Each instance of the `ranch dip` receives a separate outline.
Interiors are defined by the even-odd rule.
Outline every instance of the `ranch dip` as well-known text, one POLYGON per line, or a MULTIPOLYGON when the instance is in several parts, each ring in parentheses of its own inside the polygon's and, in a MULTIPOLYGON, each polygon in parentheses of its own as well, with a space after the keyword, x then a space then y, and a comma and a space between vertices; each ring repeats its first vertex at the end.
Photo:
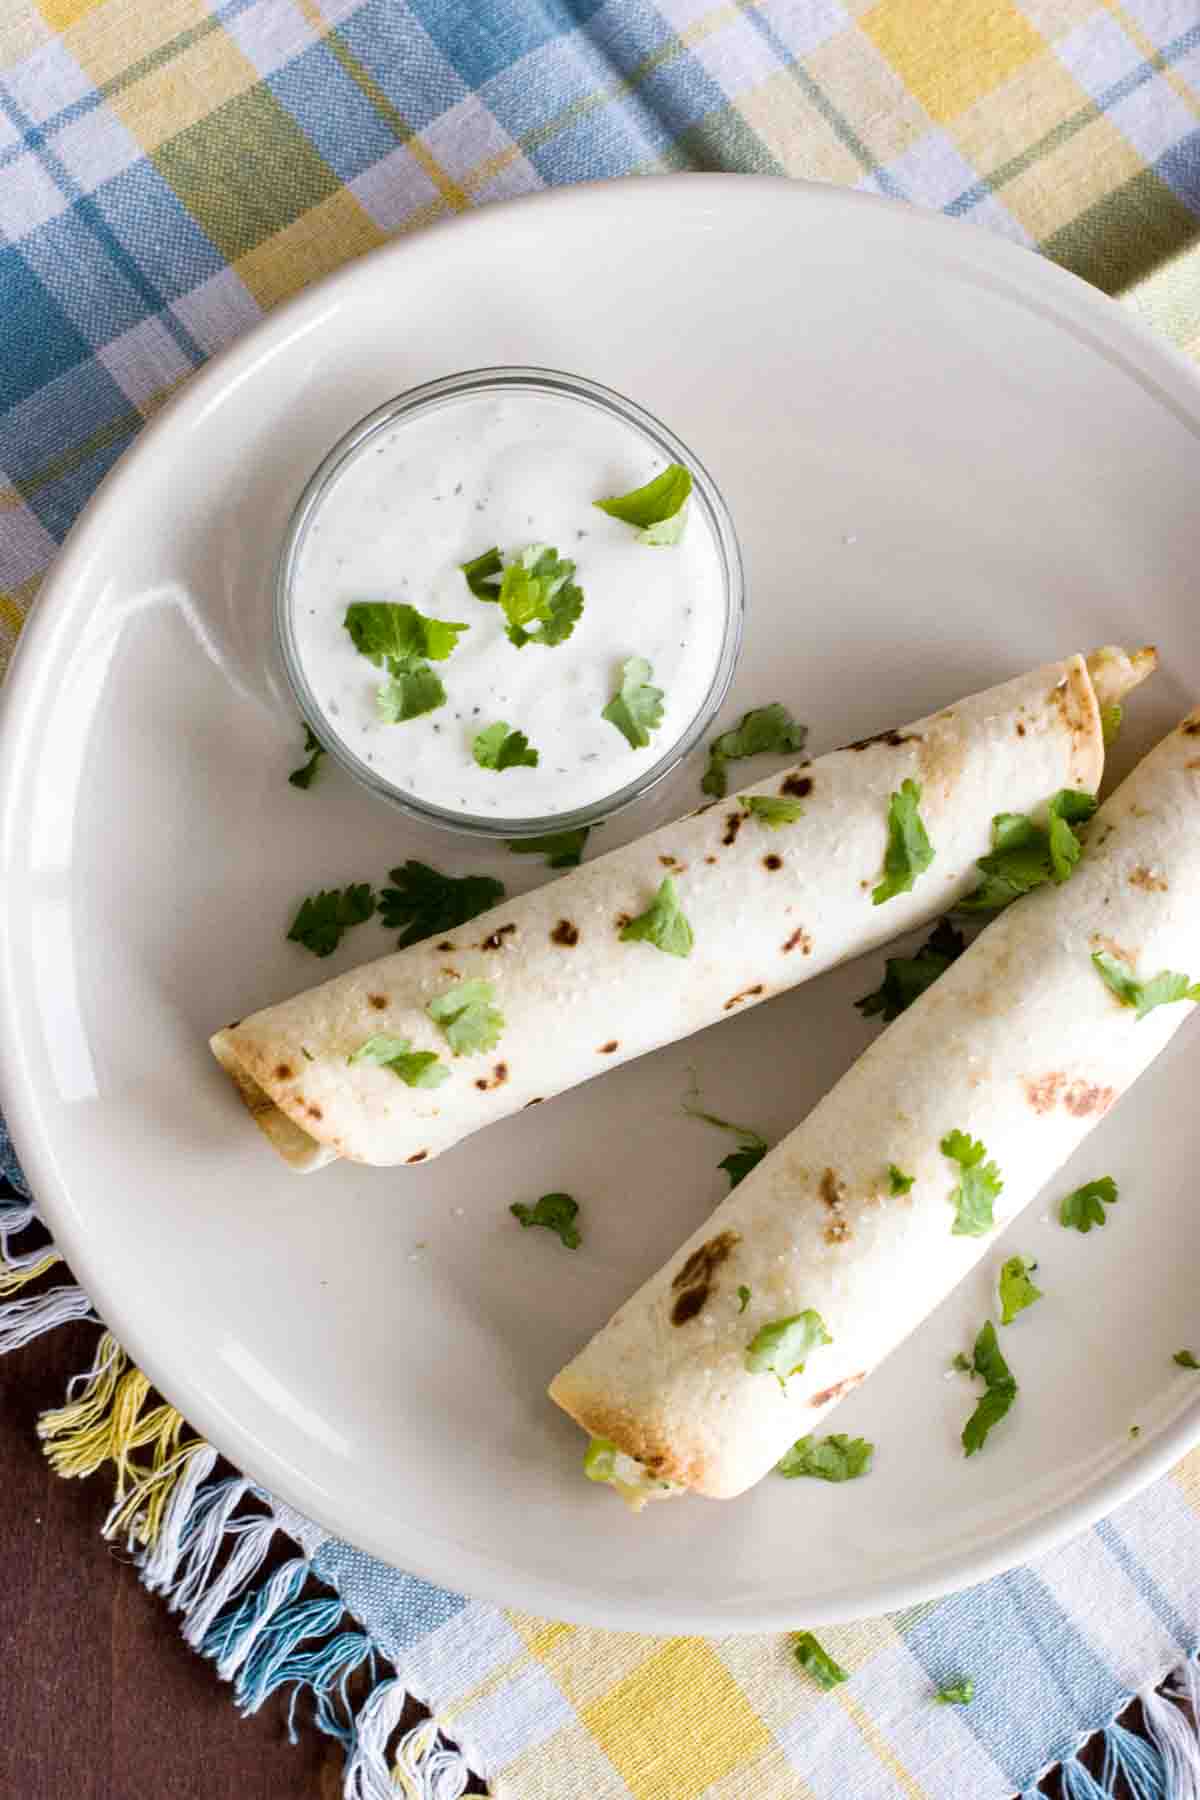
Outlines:
POLYGON ((571 396, 509 389, 450 397, 374 434, 337 474, 311 517, 292 570, 291 611, 294 651, 320 713, 308 721, 325 742, 337 738, 379 778, 416 801, 484 819, 542 821, 602 802, 653 767, 684 736, 704 706, 722 658, 728 612, 723 561, 704 507, 692 493, 678 542, 645 543, 635 527, 598 509, 594 502, 636 490, 669 467, 658 446, 632 422, 571 396), (363 602, 401 603, 432 620, 464 625, 450 653, 425 665, 445 689, 445 700, 421 715, 385 723, 378 696, 390 670, 371 661, 347 628, 347 608, 363 602), (460 566, 496 547, 504 567, 529 555, 531 546, 548 546, 570 563, 584 603, 569 635, 554 643, 514 644, 502 605, 474 594, 460 566), (602 713, 621 689, 631 658, 644 660, 632 673, 661 693, 661 719, 637 748, 602 713), (481 766, 474 748, 479 732, 502 723, 538 753, 537 765, 481 766))

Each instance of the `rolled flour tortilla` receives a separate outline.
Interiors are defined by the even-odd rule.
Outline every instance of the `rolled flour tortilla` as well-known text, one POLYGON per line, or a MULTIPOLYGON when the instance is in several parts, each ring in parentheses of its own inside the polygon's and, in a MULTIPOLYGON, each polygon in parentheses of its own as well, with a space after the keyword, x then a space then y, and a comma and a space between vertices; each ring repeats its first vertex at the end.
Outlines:
POLYGON ((216 1033, 210 1045, 273 1147, 295 1168, 313 1168, 337 1155, 373 1165, 420 1164, 481 1127, 760 1001, 938 915, 970 886, 996 811, 1037 809, 1061 788, 1096 789, 1104 757, 1099 707, 1116 702, 1154 666, 1154 652, 1108 650, 1049 664, 914 723, 771 777, 746 792, 799 797, 805 815, 783 829, 768 829, 731 796, 477 918, 469 925, 378 959, 216 1033), (908 778, 921 785, 920 811, 937 855, 911 891, 875 907, 871 892, 882 876, 889 797, 908 778), (453 1058, 425 1006, 463 979, 489 980, 505 1025, 494 1052, 453 1058), (687 959, 620 936, 623 923, 644 911, 668 874, 695 936, 687 959), (437 1088, 407 1087, 390 1069, 347 1059, 375 1034, 390 1034, 444 1058, 451 1077, 437 1088))
POLYGON ((1200 708, 1148 756, 1096 814, 1078 869, 1063 887, 1045 886, 1002 913, 920 999, 879 1037, 798 1128, 788 1135, 556 1378, 549 1393, 575 1420, 662 1479, 718 1499, 736 1496, 761 1478, 939 1304, 1197 1009, 1189 999, 1160 1006, 1142 1017, 1118 999, 1091 959, 1106 950, 1146 980, 1167 969, 1200 981, 1200 708), (955 1129, 982 1141, 1004 1180, 991 1232, 955 1236, 952 1194, 962 1170, 939 1147, 955 1129), (830 1337, 787 1382, 746 1369, 747 1347, 764 1325, 809 1309, 819 1314, 830 1337), (908 1194, 890 1193, 889 1163, 915 1179, 908 1194), (743 1314, 738 1287, 751 1291, 743 1314))

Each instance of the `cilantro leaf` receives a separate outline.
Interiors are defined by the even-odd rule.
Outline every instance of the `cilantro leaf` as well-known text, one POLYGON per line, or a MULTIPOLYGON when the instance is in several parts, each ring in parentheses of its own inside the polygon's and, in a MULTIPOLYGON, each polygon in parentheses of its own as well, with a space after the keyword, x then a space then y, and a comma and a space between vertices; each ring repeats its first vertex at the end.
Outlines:
POLYGON ((957 1211, 952 1231, 956 1235, 983 1235, 994 1226, 993 1203, 1003 1189, 1003 1183, 995 1162, 983 1162, 987 1153, 984 1144, 957 1129, 948 1133, 941 1141, 942 1153, 959 1164, 962 1171, 959 1183, 949 1196, 957 1211))
POLYGON ((797 1440, 776 1465, 776 1472, 788 1478, 812 1477, 839 1483, 866 1475, 871 1467, 875 1446, 863 1438, 851 1438, 844 1434, 832 1434, 822 1438, 807 1436, 797 1440))
POLYGON ((961 1436, 965 1454, 970 1456, 982 1448, 991 1430, 1009 1412, 1018 1391, 1017 1383, 999 1349, 994 1325, 989 1320, 981 1329, 976 1340, 973 1359, 974 1373, 985 1381, 986 1391, 964 1426, 961 1436))
POLYGON ((761 1327, 745 1350, 744 1364, 749 1373, 771 1372, 784 1386, 787 1377, 803 1371, 806 1359, 812 1350, 832 1342, 820 1315, 814 1309, 806 1309, 800 1313, 776 1320, 761 1327))
POLYGON ((701 782, 702 792, 723 799, 728 792, 727 762, 765 753, 779 754, 802 751, 808 736, 807 727, 795 721, 781 702, 746 711, 738 726, 721 734, 710 744, 708 765, 701 782))
POLYGON ((447 876, 419 861, 411 859, 388 872, 393 886, 382 889, 379 898, 380 919, 385 928, 403 930, 397 947, 402 949, 431 936, 446 932, 471 920, 505 898, 504 884, 490 876, 472 875, 461 877, 447 876))
POLYGON ((399 662, 445 660, 455 648, 459 635, 470 627, 465 623, 436 620, 407 603, 355 602, 347 607, 344 624, 357 650, 377 666, 399 662))
POLYGON ((548 647, 556 645, 570 637, 583 609, 583 592, 572 580, 576 566, 573 561, 560 559, 556 550, 544 544, 532 544, 505 570, 497 598, 508 622, 508 637, 517 648, 535 642, 548 647))
POLYGON ((961 1352, 957 1352, 952 1360, 951 1367, 956 1373, 972 1373, 972 1362, 961 1352))
POLYGON ((848 1672, 832 1659, 811 1632, 801 1632, 797 1637, 794 1647, 794 1654, 801 1667, 827 1692, 849 1678, 848 1672))
POLYGON ((684 1111, 690 1116, 736 1136, 739 1141, 739 1148, 724 1158, 717 1166, 728 1175, 731 1191, 754 1169, 767 1153, 769 1143, 757 1130, 724 1119, 699 1107, 699 1091, 693 1070, 692 1084, 681 1103, 684 1111))
POLYGON ((1191 1370, 1200 1370, 1200 1363, 1190 1350, 1183 1349, 1174 1353, 1173 1360, 1180 1367, 1191 1370))
POLYGON ((739 1314, 744 1313, 749 1303, 751 1296, 751 1291, 749 1287, 743 1284, 737 1288, 737 1293, 739 1301, 739 1314))
POLYGON ((427 663, 419 660, 392 660, 388 663, 389 677, 376 691, 377 710, 383 723, 405 722, 430 712, 444 704, 447 698, 446 691, 440 678, 427 663))
POLYGON ((591 1481, 605 1483, 611 1481, 615 1473, 617 1449, 612 1440, 600 1437, 591 1437, 585 1453, 583 1466, 585 1477, 591 1481))
POLYGON ((624 925, 619 934, 621 941, 647 941, 663 952, 682 958, 690 956, 695 941, 692 929, 679 903, 674 881, 668 876, 661 884, 647 910, 624 925))
POLYGON ((886 1024, 901 1015, 966 949, 965 937, 944 917, 934 929, 925 945, 913 957, 890 957, 886 959, 884 978, 879 988, 854 1003, 864 1017, 881 1016, 886 1024))
POLYGON ((1010 1325, 1017 1315, 1043 1296, 1043 1291, 1032 1282, 1031 1275, 1037 1264, 1027 1263, 1020 1255, 1014 1255, 1003 1262, 998 1281, 998 1290, 1001 1307, 1001 1324, 1010 1325))
POLYGON ((1103 1226, 1106 1221, 1105 1205, 1115 1204, 1118 1198, 1118 1188, 1114 1179, 1107 1176, 1085 1184, 1064 1198, 1060 1206, 1060 1222, 1065 1227, 1071 1227, 1086 1235, 1094 1226, 1103 1226))
POLYGON ((500 720, 473 736, 472 747, 474 759, 480 767, 499 772, 511 767, 525 766, 536 767, 539 761, 539 752, 531 747, 525 734, 518 730, 511 730, 506 722, 500 720))
POLYGON ((388 1034, 377 1034, 369 1039, 346 1059, 349 1065, 365 1062, 389 1069, 411 1088, 434 1088, 449 1079, 450 1072, 437 1055, 427 1051, 413 1051, 410 1040, 388 1034))
POLYGON ((1200 1001, 1200 983, 1192 985, 1188 976, 1170 971, 1162 971, 1143 984, 1127 963, 1106 951, 1092 952, 1092 962, 1106 983, 1122 1005, 1134 1006, 1139 1022, 1159 1005, 1175 1003, 1182 1000, 1200 1001))
MULTIPOLYGON (((541 1226, 557 1233, 564 1247, 571 1249, 579 1248, 581 1236, 575 1222, 579 1210, 577 1202, 567 1193, 556 1192, 542 1195, 532 1207, 522 1202, 511 1203, 509 1210, 524 1228, 541 1226)), ((593 1474, 592 1479, 607 1479, 593 1474)), ((585 1458, 585 1473, 589 1472, 585 1458)))
POLYGON ((941 1704, 969 1705, 973 1699, 975 1690, 973 1678, 967 1676, 941 1687, 936 1696, 936 1701, 941 1704))
POLYGON ((476 598, 488 602, 496 602, 499 598, 500 578, 504 562, 498 547, 492 547, 477 557, 460 565, 460 569, 472 593, 476 598))
POLYGON ((594 505, 608 514, 638 529, 639 540, 654 545, 668 545, 680 541, 686 521, 686 505, 694 484, 691 473, 684 465, 672 463, 657 476, 642 486, 623 495, 595 501, 594 505))
POLYGON ((888 812, 888 842, 884 859, 884 878, 873 890, 872 899, 875 906, 912 889, 916 878, 930 866, 935 854, 919 812, 921 787, 910 779, 906 779, 899 790, 891 795, 888 812))
POLYGON ((1085 824, 1093 817, 1098 803, 1095 795, 1080 790, 1062 789, 1054 795, 1048 806, 1048 842, 1053 882, 1060 885, 1069 878, 1082 853, 1082 843, 1071 828, 1075 824, 1085 824))
POLYGON ((1113 703, 1100 709, 1103 745, 1107 748, 1118 738, 1123 721, 1123 706, 1119 703, 1113 703))
POLYGON ((719 1162, 718 1168, 727 1174, 731 1191, 741 1183, 763 1159, 767 1153, 768 1146, 764 1144, 747 1144, 729 1154, 719 1162))
POLYGON ((590 827, 585 826, 573 830, 520 840, 508 840, 508 848, 517 855, 545 853, 548 867, 555 869, 577 866, 581 861, 583 851, 590 833, 590 827))
POLYGON ((1002 814, 994 816, 992 828, 993 850, 977 862, 984 879, 974 891, 957 904, 961 911, 999 911, 1017 898, 1050 881, 1060 884, 1068 879, 1081 855, 1082 845, 1071 826, 1086 823, 1096 811, 1096 796, 1077 790, 1059 790, 1049 801, 1045 828, 1023 814, 1002 814))
POLYGON ((623 663, 621 686, 600 715, 618 729, 634 749, 648 747, 652 733, 662 724, 664 691, 649 684, 654 670, 648 660, 635 655, 623 663))
POLYGON ((904 1173, 893 1163, 888 1163, 889 1193, 894 1196, 901 1196, 909 1193, 914 1185, 915 1177, 904 1173))
POLYGON ((492 1004, 495 990, 487 979, 475 978, 461 981, 427 1004, 426 1012, 442 1031, 456 1056, 477 1054, 492 1049, 499 1040, 504 1024, 503 1014, 492 1004))
POLYGON ((348 885, 344 890, 323 890, 303 900, 286 938, 299 943, 319 957, 328 956, 337 948, 346 929, 366 921, 375 913, 376 900, 369 883, 348 885))
POLYGON ((289 784, 306 791, 311 785, 322 757, 327 753, 309 725, 304 722, 305 740, 304 750, 309 759, 304 765, 291 772, 288 777, 289 784))
POLYGON ((763 795, 741 795, 740 801, 750 814, 756 817, 768 828, 775 829, 795 822, 803 815, 805 808, 799 800, 779 796, 763 795))

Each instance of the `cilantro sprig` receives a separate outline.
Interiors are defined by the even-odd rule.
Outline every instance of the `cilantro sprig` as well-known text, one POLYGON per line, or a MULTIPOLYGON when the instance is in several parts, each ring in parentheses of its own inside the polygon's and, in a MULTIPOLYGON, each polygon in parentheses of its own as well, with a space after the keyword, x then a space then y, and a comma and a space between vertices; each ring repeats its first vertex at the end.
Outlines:
POLYGON ((765 827, 774 830, 796 822, 805 812, 803 804, 797 799, 771 795, 740 795, 740 802, 750 815, 758 819, 765 827))
POLYGON ((910 1193, 915 1181, 915 1177, 904 1172, 895 1163, 888 1163, 888 1171, 889 1193, 893 1196, 902 1196, 910 1193))
POLYGON ((456 984, 427 1004, 426 1012, 443 1033, 455 1056, 478 1054, 495 1047, 505 1025, 503 1015, 494 1004, 495 995, 492 983, 483 978, 472 978, 456 984))
POLYGON ((951 1203, 956 1207, 952 1234, 982 1236, 994 1226, 993 1203, 1004 1187, 996 1162, 984 1160, 987 1154, 984 1144, 960 1130, 953 1130, 942 1138, 940 1148, 945 1156, 959 1165, 961 1174, 959 1182, 950 1195, 951 1203))
POLYGON ((337 949, 345 930, 368 920, 376 911, 376 898, 369 883, 349 884, 345 889, 323 890, 304 899, 287 934, 288 941, 297 942, 319 957, 326 957, 337 949))
POLYGON ((793 1648, 794 1655, 800 1665, 822 1689, 828 1691, 849 1679, 849 1674, 824 1649, 812 1632, 802 1632, 797 1635, 793 1648))
POLYGON ((797 1440, 776 1465, 776 1472, 787 1478, 812 1477, 835 1483, 839 1483, 865 1476, 871 1469, 875 1446, 867 1440, 838 1433, 824 1437, 806 1436, 797 1440))
MULTIPOLYGON (((575 562, 560 558, 556 549, 538 542, 527 547, 505 569, 495 597, 507 621, 507 637, 518 649, 535 642, 549 648, 567 641, 584 609, 583 590, 574 582, 575 562)), ((488 598, 477 585, 473 590, 482 598, 488 598)))
POLYGON ((343 623, 357 650, 376 666, 446 660, 455 648, 459 637, 470 627, 464 622, 442 621, 425 614, 407 603, 381 602, 354 602, 347 607, 343 623))
MULTIPOLYGON (((522 1202, 513 1202, 508 1209, 523 1228, 543 1227, 556 1232, 565 1248, 575 1249, 581 1245, 581 1234, 575 1222, 579 1211, 578 1203, 567 1193, 555 1192, 543 1195, 531 1206, 522 1202)), ((607 1479, 593 1474, 591 1479, 607 1479)), ((585 1473, 589 1472, 585 1458, 585 1473)))
POLYGON ((388 679, 376 691, 377 712, 382 722, 388 724, 406 722, 435 710, 447 702, 447 694, 441 679, 426 661, 390 661, 388 679))
POLYGON ((1087 1234, 1093 1227, 1103 1227, 1106 1222, 1105 1207, 1118 1201, 1118 1186, 1112 1177, 1106 1176, 1087 1183, 1067 1195, 1061 1202, 1059 1215, 1062 1226, 1087 1234))
MULTIPOLYGON (((769 1147, 767 1139, 755 1129, 724 1119, 701 1108, 699 1104, 699 1091, 693 1076, 692 1085, 681 1103, 683 1109, 689 1116, 711 1125, 736 1137, 739 1141, 737 1149, 725 1157, 717 1166, 728 1175, 731 1191, 754 1169, 767 1153, 769 1147)), ((750 1292, 746 1289, 747 1301, 750 1292)))
POLYGON ((375 1034, 347 1058, 348 1064, 370 1063, 388 1069, 407 1085, 414 1088, 434 1088, 449 1080, 450 1072, 434 1052, 414 1051, 409 1039, 388 1034, 375 1034))
POLYGON ((304 721, 305 739, 304 752, 308 759, 302 766, 292 771, 288 777, 289 784, 306 791, 311 786, 321 761, 327 752, 308 724, 304 721))
POLYGON ((514 767, 537 767, 539 762, 539 752, 531 746, 525 733, 510 728, 506 721, 498 721, 477 733, 472 739, 472 751, 475 762, 482 768, 498 772, 514 767))
POLYGON ((885 1024, 900 1016, 966 949, 966 939, 945 917, 937 924, 926 943, 911 957, 890 957, 886 959, 884 977, 879 987, 854 1003, 864 1017, 881 1016, 885 1024))
POLYGON ((492 877, 480 875, 457 877, 443 875, 436 869, 412 858, 389 872, 390 887, 383 888, 379 897, 379 916, 384 927, 403 931, 398 944, 400 950, 431 936, 445 933, 486 911, 505 897, 504 884, 492 877))
POLYGON ((694 935, 690 924, 680 905, 674 881, 668 876, 660 885, 649 907, 622 927, 619 934, 621 941, 645 941, 668 954, 682 958, 690 956, 694 943, 694 935))
POLYGON ((724 798, 728 790, 728 776, 726 766, 729 762, 767 753, 782 754, 802 751, 807 740, 808 727, 794 720, 788 708, 780 702, 747 711, 737 726, 719 735, 709 746, 708 764, 701 782, 702 792, 718 799, 724 798))
POLYGON ((1092 963, 1121 1005, 1134 1007, 1139 1021, 1160 1005, 1186 1001, 1200 1002, 1200 982, 1192 983, 1187 975, 1169 971, 1162 971, 1145 982, 1140 981, 1128 963, 1105 950, 1092 952, 1092 963))
POLYGON ((819 1313, 812 1309, 805 1309, 799 1313, 772 1321, 762 1326, 747 1346, 744 1358, 745 1367, 749 1373, 773 1373, 784 1387, 789 1376, 803 1372, 808 1355, 814 1350, 833 1341, 819 1313))
POLYGON ((943 1686, 937 1693, 935 1697, 937 1704, 969 1705, 974 1697, 975 1685, 972 1677, 966 1676, 943 1686))
POLYGON ((572 830, 519 840, 508 840, 508 847, 514 854, 523 855, 541 853, 545 855, 547 867, 557 869, 579 866, 591 828, 585 826, 572 830))
POLYGON ((1174 1363, 1183 1368, 1190 1370, 1200 1370, 1200 1362, 1190 1350, 1182 1349, 1175 1352, 1172 1359, 1174 1363))
POLYGON ((652 734, 662 723, 664 691, 651 685, 652 665, 644 657, 634 656, 625 661, 622 666, 620 686, 600 715, 622 733, 632 749, 646 748, 650 743, 652 734))
POLYGON ((995 815, 992 824, 992 851, 977 862, 984 880, 958 904, 961 911, 999 911, 1026 893, 1049 882, 1061 884, 1070 877, 1082 853, 1082 843, 1073 827, 1088 823, 1097 808, 1096 796, 1082 790, 1062 789, 1048 802, 1046 826, 1040 825, 1026 814, 1010 813, 995 815))
POLYGON ((922 789, 916 782, 907 778, 890 797, 888 811, 888 840, 884 858, 884 877, 872 891, 872 903, 877 906, 913 888, 915 881, 932 863, 935 853, 919 811, 922 789))
POLYGON ((686 505, 692 491, 693 481, 691 473, 684 465, 672 463, 658 475, 643 485, 623 495, 598 500, 593 503, 597 508, 637 529, 639 541, 656 546, 677 544, 683 534, 686 522, 686 505))
POLYGON ((1002 1265, 998 1280, 998 1293, 1001 1306, 1001 1324, 1010 1325, 1019 1314, 1043 1296, 1043 1291, 1035 1285, 1031 1278, 1037 1263, 1028 1263, 1018 1254, 1006 1259, 1002 1265))
POLYGON ((966 1456, 971 1456, 982 1448, 990 1432, 1010 1410, 1018 1391, 1018 1385, 1005 1359, 999 1349, 995 1327, 990 1320, 984 1324, 976 1338, 973 1355, 973 1373, 984 1380, 986 1390, 962 1430, 961 1439, 966 1456))

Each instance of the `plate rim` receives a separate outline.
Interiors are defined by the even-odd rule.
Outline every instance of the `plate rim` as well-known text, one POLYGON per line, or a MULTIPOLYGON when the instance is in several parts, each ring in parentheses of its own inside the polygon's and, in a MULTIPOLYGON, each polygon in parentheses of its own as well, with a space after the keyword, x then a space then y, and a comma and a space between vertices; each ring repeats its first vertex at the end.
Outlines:
MULTIPOLYGON (((1061 330, 1064 311, 1150 374, 1165 404, 1181 389, 1190 396, 1189 421, 1200 434, 1200 377, 1188 359, 1137 315, 1068 271, 993 233, 925 208, 827 183, 719 171, 583 182, 470 209, 384 245, 313 283, 213 354, 145 428, 99 484, 50 566, 0 689, 0 869, 7 866, 20 812, 21 775, 36 747, 38 719, 59 633, 68 623, 67 600, 85 566, 100 522, 184 418, 219 403, 240 372, 357 284, 378 277, 381 266, 428 254, 430 243, 517 210, 635 204, 668 207, 685 183, 690 201, 701 187, 719 212, 758 194, 800 208, 809 203, 882 211, 902 219, 913 235, 934 234, 962 261, 1008 280, 1027 303, 1045 300, 1061 330)), ((796 1608, 659 1607, 653 1595, 597 1597, 558 1580, 529 1574, 480 1551, 424 1536, 394 1564, 396 1547, 371 1530, 369 1520, 338 1521, 322 1489, 240 1425, 225 1407, 179 1369, 160 1382, 163 1360, 142 1338, 136 1318, 116 1317, 105 1306, 106 1279, 94 1265, 89 1233, 74 1230, 68 1185, 59 1170, 41 1099, 21 1057, 22 1027, 10 932, 0 941, 0 1101, 42 1216, 77 1280, 128 1354, 197 1431, 242 1472, 323 1529, 433 1584, 494 1604, 597 1627, 674 1634, 741 1633, 795 1629, 796 1608)), ((1161 1477, 1200 1440, 1200 1395, 1168 1425, 1081 1491, 977 1546, 933 1561, 920 1574, 870 1579, 825 1595, 804 1607, 804 1625, 838 1624, 943 1597, 1046 1553, 1087 1528, 1161 1477)))

